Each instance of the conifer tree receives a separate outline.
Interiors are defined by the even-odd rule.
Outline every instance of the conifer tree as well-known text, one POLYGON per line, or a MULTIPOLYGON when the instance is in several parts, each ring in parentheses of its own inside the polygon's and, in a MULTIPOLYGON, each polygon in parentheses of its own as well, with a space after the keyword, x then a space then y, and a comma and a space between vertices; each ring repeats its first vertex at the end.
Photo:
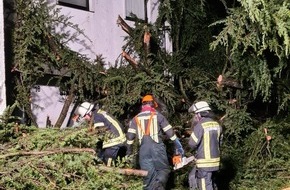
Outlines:
POLYGON ((223 25, 223 30, 216 36, 216 40, 210 45, 213 50, 219 45, 224 46, 227 50, 227 62, 225 66, 226 75, 236 76, 235 78, 245 84, 252 93, 251 99, 260 98, 265 102, 271 102, 277 105, 277 108, 271 107, 276 110, 269 114, 274 114, 278 111, 284 110, 289 111, 289 89, 286 84, 289 84, 289 63, 288 65, 290 47, 289 34, 290 21, 289 10, 290 5, 288 1, 266 0, 268 1, 257 1, 239 0, 239 6, 229 10, 229 15, 223 20, 217 21, 212 25, 223 25))
MULTIPOLYGON (((289 5, 288 1, 273 0, 261 1, 239 0, 226 1, 160 0, 159 9, 159 17, 156 23, 147 23, 137 19, 133 28, 126 26, 123 21, 119 20, 128 34, 119 64, 106 70, 103 67, 103 57, 97 57, 94 63, 67 48, 65 40, 77 37, 55 32, 55 23, 62 23, 66 26, 74 28, 79 35, 83 33, 66 18, 59 15, 57 10, 50 15, 53 7, 48 9, 44 1, 34 4, 30 1, 16 0, 16 24, 14 38, 15 49, 14 70, 19 74, 17 78, 18 101, 25 107, 27 112, 31 112, 29 98, 30 89, 45 75, 54 71, 59 71, 52 79, 62 89, 67 89, 71 101, 77 96, 78 100, 89 99, 100 103, 109 111, 121 119, 124 124, 137 112, 140 105, 140 98, 146 93, 152 93, 163 102, 168 118, 174 127, 181 125, 179 132, 185 129, 190 118, 187 109, 195 100, 207 100, 224 126, 223 163, 220 179, 226 184, 218 184, 224 189, 245 189, 252 188, 261 189, 273 184, 273 190, 287 183, 278 178, 277 175, 287 178, 289 151, 289 113, 289 65, 289 5), (169 32, 173 43, 173 52, 167 52, 163 45, 163 39, 165 32, 169 32), (265 109, 258 108, 267 104, 265 109), (274 137, 272 141, 269 132, 274 137), (31 31, 33 25, 35 29, 31 31), (278 117, 273 116, 278 113, 278 117)), ((183 188, 182 177, 179 177, 178 187, 183 188)), ((186 177, 187 171, 179 171, 180 176, 186 177)), ((57 125, 62 124, 60 119, 57 125)))
POLYGON ((32 120, 34 125, 36 125, 35 119, 32 113, 30 103, 30 90, 33 89, 34 85, 38 84, 43 80, 47 79, 45 85, 52 84, 59 87, 61 91, 67 92, 68 97, 59 119, 56 124, 56 127, 60 127, 67 113, 69 106, 75 99, 76 94, 81 99, 92 94, 97 94, 96 90, 100 83, 98 83, 103 76, 100 72, 104 70, 103 67, 104 62, 102 56, 98 57, 92 62, 82 55, 69 49, 67 45, 71 41, 78 41, 78 36, 85 34, 76 25, 70 22, 70 18, 60 15, 60 10, 43 0, 37 1, 31 1, 15 0, 14 19, 15 26, 13 32, 14 60, 12 72, 17 72, 16 79, 17 100, 32 120), (72 33, 64 32, 68 27, 72 33))

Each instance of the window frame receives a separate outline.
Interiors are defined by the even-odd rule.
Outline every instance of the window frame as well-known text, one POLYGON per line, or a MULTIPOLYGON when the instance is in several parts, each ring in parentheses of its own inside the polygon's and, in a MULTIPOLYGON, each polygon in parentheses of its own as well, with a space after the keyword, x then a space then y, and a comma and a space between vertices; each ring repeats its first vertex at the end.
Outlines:
POLYGON ((140 20, 146 22, 148 22, 147 11, 147 4, 148 0, 143 0, 144 10, 144 18, 138 18, 137 16, 137 18, 129 16, 128 14, 127 16, 127 11, 126 0, 125 1, 125 20, 134 21, 140 20))
POLYGON ((76 5, 72 3, 64 2, 62 0, 58 0, 57 3, 58 5, 68 7, 77 9, 81 10, 90 11, 90 0, 82 0, 85 1, 86 5, 87 6, 82 6, 76 5))

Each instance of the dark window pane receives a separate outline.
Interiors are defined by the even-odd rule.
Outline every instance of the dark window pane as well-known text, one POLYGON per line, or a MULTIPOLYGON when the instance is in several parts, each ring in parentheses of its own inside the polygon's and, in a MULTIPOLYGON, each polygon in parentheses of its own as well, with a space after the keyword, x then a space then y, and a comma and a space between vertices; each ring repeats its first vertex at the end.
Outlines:
POLYGON ((70 7, 84 10, 89 10, 89 0, 58 0, 58 4, 61 5, 70 7))
POLYGON ((133 15, 137 16, 137 18, 144 20, 145 20, 146 15, 145 14, 145 1, 143 0, 125 0, 125 7, 126 15, 126 19, 134 18, 135 17, 131 15, 133 15))

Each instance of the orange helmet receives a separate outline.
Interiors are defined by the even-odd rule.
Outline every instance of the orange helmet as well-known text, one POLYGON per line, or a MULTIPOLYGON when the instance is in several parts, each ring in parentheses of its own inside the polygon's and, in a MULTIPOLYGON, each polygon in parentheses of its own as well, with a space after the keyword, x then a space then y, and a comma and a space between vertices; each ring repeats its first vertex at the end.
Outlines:
POLYGON ((155 101, 153 96, 151 95, 145 95, 142 99, 142 104, 146 102, 152 102, 153 103, 155 108, 159 107, 158 106, 157 102, 155 101))
POLYGON ((151 95, 145 95, 142 99, 142 103, 146 102, 150 102, 154 101, 153 96, 151 95))

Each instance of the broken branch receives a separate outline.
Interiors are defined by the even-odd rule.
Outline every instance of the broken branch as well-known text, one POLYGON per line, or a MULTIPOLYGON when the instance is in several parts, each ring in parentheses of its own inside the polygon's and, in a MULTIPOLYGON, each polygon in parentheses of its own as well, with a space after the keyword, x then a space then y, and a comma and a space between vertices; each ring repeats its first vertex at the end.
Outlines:
POLYGON ((110 167, 101 165, 97 167, 99 168, 97 169, 103 170, 101 171, 111 172, 115 172, 120 174, 127 175, 142 176, 142 177, 147 176, 148 172, 149 171, 135 169, 125 168, 120 168, 110 167))
POLYGON ((67 149, 68 148, 64 149, 51 150, 43 151, 22 151, 13 153, 9 153, 5 155, 1 155, 0 158, 1 159, 3 159, 16 156, 23 156, 40 155, 48 155, 52 154, 69 153, 74 153, 89 152, 93 154, 93 155, 95 154, 95 150, 91 148, 75 148, 67 149))
POLYGON ((121 26, 121 27, 127 34, 131 35, 132 31, 132 28, 122 19, 120 15, 119 14, 117 21, 117 25, 120 26, 121 26))
POLYGON ((123 50, 122 55, 134 68, 137 68, 138 63, 132 58, 129 56, 131 55, 129 55, 124 51, 123 50))
POLYGON ((242 89, 243 88, 241 84, 240 84, 236 81, 232 79, 227 79, 225 78, 221 75, 220 74, 217 80, 217 87, 220 88, 225 86, 229 86, 230 87, 242 89))
POLYGON ((139 64, 124 51, 122 53, 123 58, 124 57, 136 70, 138 65, 139 67, 142 71, 144 71, 147 75, 151 76, 151 73, 141 64, 139 64))

